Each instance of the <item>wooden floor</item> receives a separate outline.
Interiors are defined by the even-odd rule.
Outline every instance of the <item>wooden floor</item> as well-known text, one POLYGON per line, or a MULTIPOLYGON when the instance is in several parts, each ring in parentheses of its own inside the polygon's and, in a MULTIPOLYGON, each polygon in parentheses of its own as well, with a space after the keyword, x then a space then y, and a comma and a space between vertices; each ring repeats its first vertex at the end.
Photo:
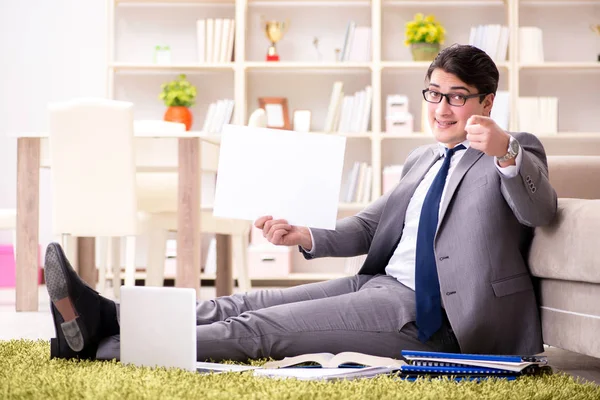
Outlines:
MULTIPOLYGON (((38 312, 15 312, 15 289, 6 289, 0 288, 0 340, 23 338, 28 339, 43 339, 47 340, 55 336, 50 312, 49 299, 45 286, 39 286, 39 303, 40 307, 38 312)), ((544 354, 548 356, 550 365, 556 369, 563 371, 580 378, 600 384, 600 359, 582 355, 555 348, 548 347, 544 354)), ((214 287, 201 287, 200 296, 203 300, 213 299, 215 295, 214 287)), ((108 292, 104 294, 110 298, 112 294, 108 292)))

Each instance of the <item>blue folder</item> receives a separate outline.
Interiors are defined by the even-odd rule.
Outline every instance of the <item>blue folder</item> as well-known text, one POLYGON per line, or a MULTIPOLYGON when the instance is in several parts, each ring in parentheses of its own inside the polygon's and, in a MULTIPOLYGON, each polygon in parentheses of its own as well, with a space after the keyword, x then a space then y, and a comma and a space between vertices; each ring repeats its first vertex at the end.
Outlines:
POLYGON ((429 366, 405 365, 400 368, 401 373, 435 374, 456 375, 492 375, 497 374, 520 375, 522 374, 518 372, 507 371, 503 369, 497 369, 480 367, 464 366, 429 366))
POLYGON ((535 356, 527 355, 529 356, 509 355, 492 355, 472 354, 454 353, 434 352, 402 350, 401 354, 405 357, 441 358, 452 359, 457 360, 457 364, 461 360, 467 360, 488 361, 495 362, 518 363, 526 362, 539 363, 546 363, 547 359, 543 356, 535 356))

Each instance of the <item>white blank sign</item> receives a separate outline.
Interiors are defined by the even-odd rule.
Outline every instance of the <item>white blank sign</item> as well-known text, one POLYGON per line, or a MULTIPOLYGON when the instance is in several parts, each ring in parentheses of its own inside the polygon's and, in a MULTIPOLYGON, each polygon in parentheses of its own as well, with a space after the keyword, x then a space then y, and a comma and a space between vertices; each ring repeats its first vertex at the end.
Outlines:
POLYGON ((286 219, 291 225, 334 230, 337 216, 346 139, 342 136, 230 125, 225 125, 222 131, 213 215, 219 217, 254 221, 261 216, 270 215, 277 219, 286 219))

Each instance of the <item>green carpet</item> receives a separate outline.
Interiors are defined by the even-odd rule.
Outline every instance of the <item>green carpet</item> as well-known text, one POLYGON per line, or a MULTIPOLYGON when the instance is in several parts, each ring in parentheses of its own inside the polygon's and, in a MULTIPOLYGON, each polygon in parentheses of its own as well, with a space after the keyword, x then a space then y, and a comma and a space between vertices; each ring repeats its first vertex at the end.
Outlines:
POLYGON ((12 340, 0 342, 0 399, 136 399, 141 398, 172 399, 313 399, 317 398, 348 399, 478 399, 482 398, 503 400, 512 399, 600 399, 600 386, 589 383, 584 384, 565 374, 556 374, 537 377, 525 377, 514 381, 492 380, 480 383, 443 380, 408 382, 385 376, 363 380, 328 382, 312 382, 255 378, 248 373, 232 373, 205 375, 177 370, 155 369, 124 366, 117 362, 102 362, 49 360, 49 344, 45 341, 12 340))

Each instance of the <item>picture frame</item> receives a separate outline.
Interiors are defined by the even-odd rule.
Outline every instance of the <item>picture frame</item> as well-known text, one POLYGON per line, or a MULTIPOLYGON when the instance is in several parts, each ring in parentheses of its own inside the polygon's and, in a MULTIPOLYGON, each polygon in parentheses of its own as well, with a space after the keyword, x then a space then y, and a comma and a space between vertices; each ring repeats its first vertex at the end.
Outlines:
POLYGON ((310 132, 311 126, 311 110, 305 109, 299 109, 294 111, 293 116, 293 130, 299 132, 310 132))
POLYGON ((290 118, 289 115, 287 98, 281 97, 260 97, 258 100, 260 108, 264 109, 267 117, 267 128, 289 130, 291 130, 290 118))

